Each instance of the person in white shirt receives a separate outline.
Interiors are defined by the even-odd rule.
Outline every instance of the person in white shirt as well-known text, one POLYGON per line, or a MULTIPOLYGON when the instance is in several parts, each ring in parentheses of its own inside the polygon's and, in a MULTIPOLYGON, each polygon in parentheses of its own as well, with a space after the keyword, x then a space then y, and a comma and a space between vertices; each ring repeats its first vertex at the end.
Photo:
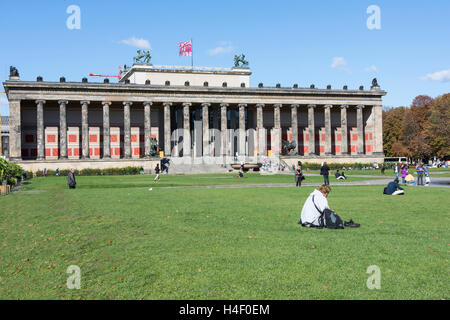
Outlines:
POLYGON ((301 212, 301 218, 299 224, 310 227, 320 227, 319 217, 320 217, 325 209, 330 209, 328 204, 327 197, 331 190, 328 185, 321 185, 309 195, 305 202, 301 212))

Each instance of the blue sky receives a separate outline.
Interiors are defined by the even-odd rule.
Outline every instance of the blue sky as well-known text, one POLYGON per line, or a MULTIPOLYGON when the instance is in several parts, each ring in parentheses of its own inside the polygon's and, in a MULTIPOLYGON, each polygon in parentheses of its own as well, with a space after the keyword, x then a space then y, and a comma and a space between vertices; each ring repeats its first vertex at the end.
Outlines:
MULTIPOLYGON (((283 87, 298 83, 301 88, 313 84, 322 89, 331 84, 333 88, 370 86, 372 78, 376 77, 379 83, 389 94, 383 99, 386 106, 408 106, 416 95, 425 94, 433 97, 450 92, 450 19, 450 0, 420 1, 393 0, 277 1, 253 0, 207 1, 171 1, 43 0, 39 1, 0 1, 0 82, 8 78, 10 65, 17 66, 22 80, 35 80, 38 75, 49 81, 58 81, 60 76, 65 76, 68 81, 80 81, 90 73, 116 74, 119 65, 131 65, 137 48, 151 46, 152 64, 191 65, 190 57, 179 57, 177 43, 191 39, 194 41, 194 65, 232 67, 234 55, 244 53, 249 61, 252 73, 250 85, 255 86, 261 82, 270 87, 280 82, 283 87), (65 24, 70 15, 66 11, 70 5, 77 5, 81 11, 81 29, 69 30, 65 24), (366 23, 370 16, 366 11, 371 4, 380 7, 381 29, 369 30, 366 23)), ((9 114, 5 95, 0 94, 1 114, 9 114)), ((98 77, 89 81, 102 81, 98 77)))

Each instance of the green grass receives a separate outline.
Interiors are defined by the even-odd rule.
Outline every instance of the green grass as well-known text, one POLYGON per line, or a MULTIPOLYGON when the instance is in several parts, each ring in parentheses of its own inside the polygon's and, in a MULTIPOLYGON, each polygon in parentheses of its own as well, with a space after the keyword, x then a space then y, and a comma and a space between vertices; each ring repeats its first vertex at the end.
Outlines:
MULTIPOLYGON (((215 189, 183 189, 147 188, 153 176, 110 177, 77 177, 79 187, 75 190, 67 190, 65 177, 36 178, 19 192, 0 198, 0 299, 325 299, 450 299, 448 254, 450 242, 449 229, 450 189, 406 187, 406 195, 397 197, 382 196, 382 186, 334 186, 328 200, 331 206, 345 220, 352 219, 361 224, 360 229, 320 230, 303 228, 297 225, 302 204, 314 187, 215 189), (81 269, 81 290, 68 290, 66 268, 77 264, 81 269), (365 284, 369 276, 366 271, 372 264, 381 268, 381 290, 369 290, 365 284)), ((151 186, 209 184, 212 178, 216 184, 243 183, 240 179, 219 178, 228 175, 196 176, 169 176, 161 176, 168 181, 151 186)), ((285 177, 247 175, 247 181, 284 183, 285 177)), ((291 183, 293 176, 286 176, 291 183)))

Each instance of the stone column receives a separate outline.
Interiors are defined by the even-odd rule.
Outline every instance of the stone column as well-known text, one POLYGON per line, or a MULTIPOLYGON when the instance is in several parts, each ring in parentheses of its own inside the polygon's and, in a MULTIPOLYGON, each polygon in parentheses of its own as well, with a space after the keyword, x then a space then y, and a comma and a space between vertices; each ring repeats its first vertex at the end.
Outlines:
POLYGON ((111 157, 110 138, 110 108, 111 102, 105 102, 102 102, 103 108, 103 159, 108 159, 111 157))
POLYGON ((315 129, 314 110, 316 106, 317 105, 308 105, 308 132, 309 134, 308 155, 314 155, 315 153, 315 129))
POLYGON ((274 144, 274 148, 275 150, 273 155, 275 156, 279 156, 281 148, 281 132, 280 113, 280 109, 282 105, 280 104, 275 104, 274 107, 274 127, 272 131, 274 136, 273 141, 275 142, 274 144))
POLYGON ((347 114, 348 105, 341 105, 341 153, 344 154, 348 154, 348 143, 347 114))
POLYGON ((332 135, 331 120, 331 111, 332 105, 325 105, 324 108, 325 129, 325 154, 327 155, 331 155, 332 151, 332 138, 331 133, 332 135))
POLYGON ((246 156, 246 149, 245 145, 246 139, 245 116, 245 109, 247 105, 248 104, 238 104, 239 112, 239 130, 238 128, 239 136, 239 149, 238 154, 241 156, 246 156))
POLYGON ((124 108, 124 158, 128 159, 131 158, 131 122, 130 115, 132 102, 126 101, 127 102, 123 102, 124 108))
POLYGON ((291 125, 292 129, 293 141, 294 142, 296 146, 294 150, 298 155, 299 150, 298 131, 298 127, 297 110, 299 106, 298 104, 292 104, 291 107, 291 125))
POLYGON ((22 160, 21 139, 21 100, 9 100, 9 110, 10 114, 9 123, 9 156, 10 160, 22 160))
POLYGON ((144 107, 144 146, 145 148, 144 155, 147 159, 148 158, 150 157, 151 147, 151 110, 152 102, 147 101, 143 103, 144 107))
POLYGON ((364 154, 364 135, 363 116, 363 111, 364 105, 358 105, 357 108, 357 132, 358 136, 357 149, 357 153, 360 154, 364 154))
POLYGON ((44 124, 44 113, 43 108, 46 101, 44 100, 36 100, 37 108, 37 160, 43 160, 45 156, 45 149, 44 124))
POLYGON ((258 142, 258 156, 264 156, 265 154, 264 152, 266 139, 266 135, 264 130, 263 119, 263 112, 264 104, 258 104, 256 105, 257 111, 257 122, 258 142))
POLYGON ((183 156, 191 156, 191 144, 190 123, 190 108, 192 104, 190 103, 183 103, 183 126, 184 130, 183 145, 183 156))
POLYGON ((227 110, 228 104, 224 103, 220 103, 221 111, 221 153, 223 157, 227 157, 227 110))
POLYGON ((164 155, 166 156, 170 156, 171 154, 171 125, 170 112, 170 108, 172 104, 171 102, 165 102, 163 103, 164 109, 164 155))
POLYGON ((89 135, 88 114, 88 105, 91 103, 88 101, 81 101, 82 110, 82 154, 81 158, 84 159, 89 158, 89 135))
POLYGON ((383 139, 383 134, 382 113, 382 105, 380 104, 378 105, 374 105, 372 106, 372 110, 374 121, 374 147, 373 154, 376 155, 383 156, 384 158, 383 139))
POLYGON ((211 156, 210 141, 209 119, 209 111, 210 103, 202 103, 202 123, 203 129, 202 127, 203 133, 203 156, 211 156))
POLYGON ((214 126, 214 131, 213 129, 214 137, 214 156, 216 156, 220 155, 220 144, 221 146, 220 139, 221 139, 220 134, 220 108, 214 108, 213 120, 214 126))
POLYGON ((60 117, 59 121, 60 125, 60 131, 59 138, 60 136, 59 154, 59 158, 62 159, 67 159, 67 126, 66 107, 69 101, 61 100, 59 101, 58 101, 60 108, 60 117))

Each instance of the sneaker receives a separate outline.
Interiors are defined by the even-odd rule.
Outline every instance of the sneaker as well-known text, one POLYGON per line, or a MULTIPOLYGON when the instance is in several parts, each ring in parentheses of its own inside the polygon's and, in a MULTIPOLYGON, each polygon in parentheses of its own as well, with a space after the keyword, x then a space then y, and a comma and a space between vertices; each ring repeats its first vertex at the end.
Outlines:
POLYGON ((352 219, 349 220, 351 221, 345 222, 344 223, 344 227, 357 228, 361 227, 360 226, 360 224, 354 223, 352 219))

